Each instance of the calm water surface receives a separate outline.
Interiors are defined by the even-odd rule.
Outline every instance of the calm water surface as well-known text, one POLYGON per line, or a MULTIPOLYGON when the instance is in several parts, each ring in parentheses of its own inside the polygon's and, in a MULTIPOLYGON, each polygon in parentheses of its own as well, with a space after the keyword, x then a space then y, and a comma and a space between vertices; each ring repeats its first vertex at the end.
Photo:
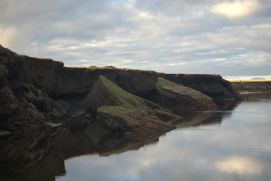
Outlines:
POLYGON ((87 181, 91 180, 100 181, 110 180, 117 181, 181 181, 179 180, 222 181, 241 180, 248 181, 250 180, 271 181, 271 100, 267 99, 263 99, 259 101, 243 102, 236 107, 233 111, 221 113, 223 117, 221 123, 190 128, 180 128, 172 131, 161 137, 157 143, 142 147, 138 150, 107 156, 91 155, 80 156, 66 160, 65 163, 66 175, 56 177, 56 181, 87 181))

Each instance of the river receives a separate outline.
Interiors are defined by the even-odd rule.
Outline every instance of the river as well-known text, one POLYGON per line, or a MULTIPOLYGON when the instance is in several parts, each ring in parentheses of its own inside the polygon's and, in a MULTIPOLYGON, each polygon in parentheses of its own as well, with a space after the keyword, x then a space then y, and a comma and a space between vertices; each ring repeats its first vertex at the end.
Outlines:
POLYGON ((56 181, 90 181, 88 180, 103 181, 109 180, 116 181, 178 181, 182 180, 189 181, 193 181, 197 180, 204 181, 242 181, 271 181, 271 175, 271 99, 260 99, 256 101, 245 101, 241 103, 231 111, 225 111, 217 112, 220 118, 218 121, 211 121, 210 124, 200 124, 195 127, 180 127, 161 136, 158 141, 146 145, 136 150, 132 150, 105 156, 101 156, 97 154, 82 155, 65 160, 65 174, 56 177, 56 181))

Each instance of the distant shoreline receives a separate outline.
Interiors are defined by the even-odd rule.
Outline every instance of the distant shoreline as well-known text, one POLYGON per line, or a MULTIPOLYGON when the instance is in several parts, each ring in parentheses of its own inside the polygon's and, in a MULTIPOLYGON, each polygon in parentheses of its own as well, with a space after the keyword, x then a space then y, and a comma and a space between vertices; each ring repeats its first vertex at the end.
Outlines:
POLYGON ((234 83, 270 83, 271 85, 271 80, 232 80, 229 82, 234 83))
POLYGON ((271 98, 271 81, 232 81, 232 86, 233 86, 235 90, 237 90, 242 97, 243 99, 248 100, 246 99, 261 98, 271 98))

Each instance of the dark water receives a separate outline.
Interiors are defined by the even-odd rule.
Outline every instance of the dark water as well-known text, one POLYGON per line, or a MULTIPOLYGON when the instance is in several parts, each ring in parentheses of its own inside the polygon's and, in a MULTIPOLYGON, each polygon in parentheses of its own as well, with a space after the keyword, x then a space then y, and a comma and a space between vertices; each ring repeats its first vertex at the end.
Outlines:
POLYGON ((15 145, 13 142, 0 145, 0 177, 0 181, 93 181, 166 181, 177 181, 181 180, 188 181, 236 181, 240 180, 245 181, 271 181, 271 99, 253 99, 253 101, 244 101, 233 109, 231 104, 227 109, 228 111, 207 112, 190 117, 178 124, 178 128, 154 139, 141 142, 123 139, 122 135, 102 134, 101 128, 94 125, 90 126, 85 129, 73 131, 65 127, 54 128, 48 137, 35 149, 31 148, 22 151, 20 145, 27 145, 27 139, 20 138, 15 145), (15 155, 10 157, 9 153, 15 155))
POLYGON ((100 181, 110 180, 119 181, 181 181, 179 180, 222 181, 241 180, 248 181, 250 180, 271 181, 271 100, 265 99, 257 101, 247 101, 240 104, 232 111, 221 112, 221 121, 215 122, 219 124, 202 125, 197 127, 181 128, 172 131, 161 137, 158 142, 144 146, 137 150, 129 151, 108 156, 91 155, 85 155, 72 158, 65 160, 66 175, 56 177, 56 181, 87 181, 91 180, 100 181))

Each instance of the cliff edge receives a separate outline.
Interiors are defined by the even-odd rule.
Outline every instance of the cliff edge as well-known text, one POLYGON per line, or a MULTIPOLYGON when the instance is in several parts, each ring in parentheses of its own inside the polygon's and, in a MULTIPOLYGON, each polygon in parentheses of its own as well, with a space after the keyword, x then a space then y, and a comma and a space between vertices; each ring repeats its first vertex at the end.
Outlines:
POLYGON ((0 152, 6 160, 24 160, 22 163, 40 159, 49 151, 54 139, 54 135, 58 134, 60 127, 64 127, 73 131, 94 128, 98 131, 93 138, 93 146, 98 148, 102 140, 111 135, 116 136, 120 139, 139 141, 160 135, 169 130, 174 129, 176 122, 182 122, 182 117, 195 112, 217 109, 219 101, 229 99, 234 101, 239 99, 239 95, 234 90, 229 83, 219 76, 209 75, 160 74, 153 71, 145 71, 125 69, 118 69, 113 67, 95 68, 97 67, 79 68, 64 67, 63 63, 47 59, 43 59, 20 55, 0 46, 0 143, 3 148, 0 152))

